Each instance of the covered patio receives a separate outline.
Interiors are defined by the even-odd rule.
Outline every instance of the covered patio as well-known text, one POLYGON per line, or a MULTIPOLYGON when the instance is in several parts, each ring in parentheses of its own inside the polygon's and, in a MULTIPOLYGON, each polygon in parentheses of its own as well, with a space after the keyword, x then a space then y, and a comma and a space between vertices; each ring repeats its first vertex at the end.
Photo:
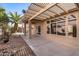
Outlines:
MULTIPOLYGON (((64 24, 63 25, 65 29, 64 32, 65 30, 65 34, 64 35, 68 37, 69 33, 68 32, 69 30, 67 29, 71 29, 68 27, 75 24, 77 28, 77 29, 74 30, 78 30, 79 26, 78 28, 78 23, 79 21, 77 20, 78 18, 78 13, 79 7, 78 9, 79 5, 79 4, 75 3, 32 3, 29 7, 27 11, 26 9, 26 12, 22 18, 22 20, 24 24, 24 32, 25 34, 27 29, 29 37, 30 39, 32 34, 37 34, 38 33, 39 35, 38 31, 42 34, 41 35, 43 34, 43 30, 41 29, 45 29, 41 27, 44 26, 45 23, 48 28, 47 30, 47 27, 45 31, 48 31, 49 32, 48 35, 53 33, 50 33, 53 31, 51 27, 50 29, 50 27, 53 22, 55 22, 53 23, 58 22, 58 24, 56 24, 56 31, 57 29, 57 25, 59 25, 60 20, 62 22, 63 20, 64 24), (38 26, 39 28, 40 26, 40 30, 38 30, 38 26), (69 22, 72 21, 74 22, 69 22), (46 23, 47 21, 47 25, 46 23)), ((75 34, 72 34, 78 37, 78 31, 76 31, 75 34)), ((57 32, 57 30, 55 34, 59 34, 57 32)))
POLYGON ((79 40, 77 39, 68 38, 64 37, 66 38, 58 36, 53 36, 53 39, 52 37, 53 40, 50 40, 44 37, 40 36, 35 35, 37 36, 32 36, 32 40, 31 38, 30 40, 28 36, 21 36, 24 40, 29 46, 35 54, 35 55, 40 56, 79 56, 79 42, 78 44, 79 40))
POLYGON ((78 41, 79 37, 79 4, 77 3, 32 3, 29 7, 27 11, 26 9, 26 13, 24 15, 22 19, 25 23, 23 24, 25 24, 24 29, 25 36, 22 36, 26 43, 29 45, 36 55, 41 55, 39 56, 46 55, 50 55, 48 56, 53 55, 51 56, 55 55, 58 56, 56 55, 60 56, 58 55, 67 55, 65 56, 72 55, 79 55, 79 42, 78 44, 79 40, 78 41), (27 34, 26 32, 27 29, 27 34))

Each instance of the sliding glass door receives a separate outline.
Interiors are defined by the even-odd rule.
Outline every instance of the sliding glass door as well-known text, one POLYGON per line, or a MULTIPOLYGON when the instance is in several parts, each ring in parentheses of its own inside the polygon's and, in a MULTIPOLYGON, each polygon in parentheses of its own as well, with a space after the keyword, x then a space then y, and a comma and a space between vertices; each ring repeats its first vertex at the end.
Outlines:
POLYGON ((63 16, 56 19, 51 20, 51 22, 49 21, 49 22, 47 22, 48 25, 47 25, 47 33, 50 33, 50 34, 62 35, 62 36, 71 36, 71 37, 76 37, 77 36, 77 28, 76 28, 76 17, 74 15, 70 15, 66 17, 66 16, 64 17, 63 16), (66 34, 68 34, 66 35, 66 34), (68 22, 68 23, 67 22, 68 22), (66 23, 67 23, 67 24, 66 23))
POLYGON ((77 36, 77 32, 76 23, 76 17, 74 15, 70 15, 68 19, 68 36, 76 37, 77 36))

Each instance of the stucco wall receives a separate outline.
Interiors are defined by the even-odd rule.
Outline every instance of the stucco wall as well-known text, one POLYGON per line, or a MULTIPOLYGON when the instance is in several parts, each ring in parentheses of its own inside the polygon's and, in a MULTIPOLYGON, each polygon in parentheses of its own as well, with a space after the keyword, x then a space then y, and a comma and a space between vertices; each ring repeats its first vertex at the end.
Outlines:
MULTIPOLYGON (((64 39, 69 40, 70 39, 74 39, 72 40, 77 39, 79 39, 79 12, 75 12, 73 13, 72 13, 64 15, 65 16, 67 16, 68 18, 68 16, 73 14, 74 15, 76 16, 76 20, 77 32, 77 37, 76 38, 74 37, 65 36, 53 34, 47 34, 47 20, 45 21, 34 24, 34 29, 32 30, 32 34, 36 34, 36 27, 35 29, 36 25, 40 25, 41 27, 41 36, 42 36, 47 39, 50 40, 56 40, 54 39, 59 40, 65 41, 64 40, 64 39)), ((64 16, 59 16, 62 17, 64 16)), ((47 19, 50 20, 52 19, 47 19)), ((58 17, 57 16, 57 18, 58 18, 58 17)))
MULTIPOLYGON (((61 44, 68 45, 70 48, 72 46, 73 48, 73 45, 79 45, 79 12, 76 12, 72 13, 64 15, 64 16, 68 16, 72 14, 74 14, 76 16, 76 20, 77 32, 77 37, 64 36, 60 35, 52 34, 47 34, 47 20, 43 22, 39 22, 38 24, 38 22, 34 24, 34 28, 32 30, 32 35, 35 34, 36 34, 36 26, 39 25, 41 26, 41 36, 45 39, 49 40, 53 40, 57 41, 55 42, 60 41, 61 44)), ((50 20, 49 18, 48 20, 50 20)), ((35 35, 35 37, 36 37, 36 36, 35 35)))
POLYGON ((54 38, 65 39, 77 39, 78 37, 79 29, 78 31, 79 26, 78 25, 79 23, 77 21, 79 20, 77 16, 78 16, 78 12, 74 13, 71 13, 64 16, 68 16, 67 17, 72 14, 76 16, 77 22, 76 20, 77 30, 77 37, 76 38, 70 37, 68 35, 68 37, 60 35, 52 34, 47 34, 47 22, 45 21, 40 23, 41 27, 41 35, 47 39, 52 40, 56 39, 54 38))

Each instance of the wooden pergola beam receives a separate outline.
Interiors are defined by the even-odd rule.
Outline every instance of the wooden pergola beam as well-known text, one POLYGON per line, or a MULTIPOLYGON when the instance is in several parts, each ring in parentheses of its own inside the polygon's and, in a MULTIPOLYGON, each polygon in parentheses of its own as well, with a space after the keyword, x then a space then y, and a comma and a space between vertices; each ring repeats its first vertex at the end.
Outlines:
MULTIPOLYGON (((50 17, 50 15, 46 14, 42 14, 48 16, 50 17)), ((32 14, 33 16, 33 13, 29 12, 28 13, 28 14, 32 14)), ((43 17, 42 15, 41 17, 43 17)), ((45 17, 44 16, 44 18, 45 18, 45 17)))
MULTIPOLYGON (((70 13, 65 13, 65 14, 60 15, 56 16, 59 17, 64 16, 68 14, 70 13)), ((57 17, 49 17, 51 18, 43 19, 45 20, 55 18, 57 17)), ((70 14, 77 12, 79 12, 79 11, 73 11, 75 12, 71 12, 70 14)))
POLYGON ((27 20, 31 20, 42 13, 50 8, 55 5, 57 4, 55 3, 51 4, 50 4, 46 6, 46 7, 42 9, 32 17, 29 19, 27 20))
POLYGON ((36 12, 39 12, 30 8, 29 10, 36 12))
POLYGON ((35 3, 32 3, 35 5, 41 8, 45 8, 41 6, 40 6, 35 3))
MULTIPOLYGON (((41 8, 45 8, 34 3, 33 4, 41 8)), ((48 10, 48 11, 52 13, 56 14, 58 14, 52 11, 48 10)))
POLYGON ((50 10, 48 10, 48 11, 57 15, 60 15, 50 10))
MULTIPOLYGON (((42 19, 47 17, 40 16, 37 18, 42 18, 42 19)), ((32 13, 28 13, 28 15, 32 16, 34 14, 32 13)), ((45 14, 44 13, 44 15, 45 15, 45 14)))
POLYGON ((78 10, 79 10, 79 3, 74 3, 78 10))
POLYGON ((66 10, 58 5, 55 5, 66 13, 68 13, 66 10))
MULTIPOLYGON (((39 13, 37 11, 30 9, 28 9, 36 13, 39 13)), ((44 13, 44 15, 52 17, 52 16, 44 13)), ((30 12, 29 12, 27 13, 34 14, 30 12)), ((56 14, 57 13, 51 12, 52 13, 56 14)), ((35 3, 32 4, 36 5, 35 3)), ((42 8, 43 7, 41 7, 41 8, 42 8)), ((50 12, 50 11, 49 10, 49 12, 50 12)), ((42 17, 43 17, 43 16, 42 15, 42 17)), ((38 6, 38 5, 37 5, 37 6, 38 6)), ((40 6, 39 6, 39 7, 40 7, 40 6)))

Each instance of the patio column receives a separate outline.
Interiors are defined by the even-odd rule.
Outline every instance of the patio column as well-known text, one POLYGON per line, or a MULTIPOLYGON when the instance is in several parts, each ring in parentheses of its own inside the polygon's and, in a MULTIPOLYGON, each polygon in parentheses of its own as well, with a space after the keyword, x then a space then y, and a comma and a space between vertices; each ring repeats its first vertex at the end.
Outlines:
POLYGON ((65 24, 65 29, 66 37, 68 37, 68 17, 66 17, 65 24))
POLYGON ((24 34, 26 37, 26 23, 24 23, 24 34))
POLYGON ((32 30, 31 25, 31 21, 30 20, 28 21, 29 27, 29 38, 31 38, 31 28, 32 30))
POLYGON ((79 39, 79 11, 76 15, 76 20, 77 32, 77 36, 79 39))
POLYGON ((23 22, 22 24, 22 34, 23 32, 23 22))

